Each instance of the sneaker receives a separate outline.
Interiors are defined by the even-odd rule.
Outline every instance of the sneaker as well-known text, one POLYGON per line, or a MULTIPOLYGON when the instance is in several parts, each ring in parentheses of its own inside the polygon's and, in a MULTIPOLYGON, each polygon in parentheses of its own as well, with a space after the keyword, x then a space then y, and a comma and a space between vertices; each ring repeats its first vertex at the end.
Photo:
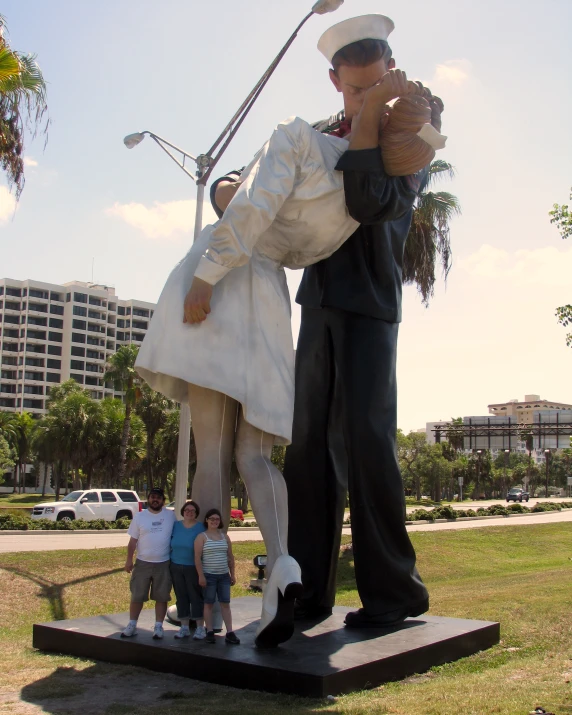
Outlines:
POLYGON ((137 622, 130 622, 124 630, 122 631, 121 636, 123 638, 131 637, 137 634, 137 622))
POLYGON ((164 632, 162 624, 156 623, 154 629, 152 638, 156 640, 162 639, 164 635, 164 632))
POLYGON ((232 630, 231 632, 227 632, 225 638, 225 642, 229 644, 240 644, 240 640, 235 634, 232 630))
POLYGON ((215 639, 215 635, 213 630, 211 630, 206 632, 205 642, 210 644, 214 644, 216 642, 215 639))
POLYGON ((205 639, 207 634, 206 629, 204 626, 197 626, 197 627, 193 636, 194 641, 195 640, 203 640, 205 639))
POLYGON ((190 637, 190 630, 188 626, 182 626, 178 632, 174 634, 174 638, 180 639, 190 637))

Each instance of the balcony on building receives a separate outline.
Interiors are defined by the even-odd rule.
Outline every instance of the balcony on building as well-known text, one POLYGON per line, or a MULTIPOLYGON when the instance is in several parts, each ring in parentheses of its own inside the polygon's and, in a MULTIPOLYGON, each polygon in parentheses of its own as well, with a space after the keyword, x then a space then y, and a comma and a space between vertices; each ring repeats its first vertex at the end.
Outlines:
POLYGON ((20 298, 22 297, 22 289, 18 287, 12 286, 6 286, 5 289, 5 295, 20 298))
POLYGON ((20 313, 22 310, 21 303, 19 302, 5 300, 4 303, 4 310, 10 314, 16 313, 20 313))
POLYGON ((48 312, 48 304, 46 298, 46 303, 40 303, 33 301, 28 301, 27 307, 28 313, 39 314, 44 314, 48 312))
POLYGON ((44 410, 44 400, 27 399, 23 399, 23 405, 24 409, 29 410, 44 410))
POLYGON ((28 299, 33 300, 49 301, 49 292, 45 290, 33 288, 29 288, 28 293, 28 299))

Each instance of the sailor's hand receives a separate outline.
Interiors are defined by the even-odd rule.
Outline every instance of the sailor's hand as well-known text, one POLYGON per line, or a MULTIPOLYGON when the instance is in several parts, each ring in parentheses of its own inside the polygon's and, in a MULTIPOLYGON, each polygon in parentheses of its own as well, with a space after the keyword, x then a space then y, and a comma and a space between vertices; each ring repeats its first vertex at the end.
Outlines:
POLYGON ((429 101, 431 109, 431 123, 436 130, 441 131, 441 123, 442 125, 441 115, 444 110, 444 103, 440 98, 436 96, 432 96, 429 101))
POLYGON ((209 313, 211 312, 210 303, 213 287, 207 282, 195 277, 184 301, 184 318, 183 322, 192 324, 204 321, 209 313))
POLYGON ((385 105, 390 101, 398 97, 411 94, 414 90, 412 83, 408 82, 406 74, 404 71, 397 69, 391 69, 382 78, 380 82, 366 91, 364 102, 365 105, 385 105))
POLYGON ((432 96, 431 90, 428 87, 424 86, 422 82, 418 81, 411 81, 407 84, 409 84, 411 90, 411 94, 423 97, 429 101, 431 100, 432 96))

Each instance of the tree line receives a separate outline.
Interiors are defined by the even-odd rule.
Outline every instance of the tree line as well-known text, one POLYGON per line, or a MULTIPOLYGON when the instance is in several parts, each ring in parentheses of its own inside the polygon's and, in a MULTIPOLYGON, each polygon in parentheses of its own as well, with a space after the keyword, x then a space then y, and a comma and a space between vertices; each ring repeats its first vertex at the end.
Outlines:
MULTIPOLYGON (((434 501, 451 500, 459 493, 459 478, 463 478, 463 495, 478 499, 504 498, 510 487, 527 484, 531 496, 545 496, 546 478, 546 463, 537 464, 532 458, 533 445, 531 439, 525 439, 526 453, 500 451, 495 457, 488 449, 470 453, 465 453, 462 432, 455 430, 454 425, 462 422, 462 418, 452 419, 452 426, 448 433, 446 442, 431 444, 427 442, 425 433, 412 432, 406 435, 398 429, 397 452, 406 494, 414 495, 418 500, 423 495, 429 495, 434 501)), ((548 481, 550 487, 566 487, 568 476, 572 476, 572 449, 562 449, 557 452, 551 452, 548 464, 548 481)))
MULTIPOLYGON (((62 491, 81 488, 132 487, 141 493, 153 486, 160 486, 173 493, 179 431, 179 409, 177 405, 139 380, 134 368, 138 350, 135 345, 122 346, 110 359, 104 377, 107 384, 113 384, 116 391, 123 393, 123 398, 92 399, 90 393, 72 379, 52 387, 47 400, 47 415, 35 420, 29 413, 0 412, 0 469, 14 471, 13 490, 20 493, 27 486, 25 474, 26 463, 35 465, 34 482, 38 477, 44 493, 52 485, 58 499, 62 491)), ((196 463, 194 444, 191 439, 190 469, 194 470, 196 463)))

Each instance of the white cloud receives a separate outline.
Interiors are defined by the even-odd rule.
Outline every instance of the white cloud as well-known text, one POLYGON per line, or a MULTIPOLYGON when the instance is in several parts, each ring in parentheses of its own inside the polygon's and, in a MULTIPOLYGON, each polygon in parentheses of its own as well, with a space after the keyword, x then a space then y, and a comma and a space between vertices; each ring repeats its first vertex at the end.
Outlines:
POLYGON ((535 249, 523 249, 512 252, 497 248, 488 244, 483 244, 475 253, 460 261, 461 267, 473 276, 495 280, 501 279, 505 284, 510 283, 516 286, 542 285, 551 287, 562 286, 569 286, 572 273, 572 246, 562 249, 552 246, 535 249))
POLYGON ((465 59, 460 59, 456 60, 449 60, 436 66, 435 71, 431 79, 423 80, 424 84, 429 87, 437 93, 437 89, 449 88, 453 86, 457 87, 465 83, 470 79, 472 66, 470 61, 465 59))
POLYGON ((16 207, 16 202, 15 197, 11 194, 6 186, 0 186, 0 224, 7 222, 14 214, 16 207))
POLYGON ((31 158, 33 157, 25 156, 23 160, 24 165, 27 167, 38 167, 38 163, 35 159, 31 158))
POLYGON ((468 60, 463 59, 459 60, 451 60, 437 66, 434 77, 434 83, 446 83, 456 85, 462 84, 469 79, 471 67, 471 64, 468 60))
MULTIPOLYGON (((154 239, 174 237, 178 234, 192 232, 194 228, 196 200, 181 200, 162 203, 156 202, 150 207, 134 202, 126 204, 115 203, 112 207, 106 209, 105 213, 110 216, 118 218, 131 226, 138 229, 148 238, 154 239)), ((216 221, 217 218, 209 202, 205 201, 203 208, 203 225, 216 221)))

